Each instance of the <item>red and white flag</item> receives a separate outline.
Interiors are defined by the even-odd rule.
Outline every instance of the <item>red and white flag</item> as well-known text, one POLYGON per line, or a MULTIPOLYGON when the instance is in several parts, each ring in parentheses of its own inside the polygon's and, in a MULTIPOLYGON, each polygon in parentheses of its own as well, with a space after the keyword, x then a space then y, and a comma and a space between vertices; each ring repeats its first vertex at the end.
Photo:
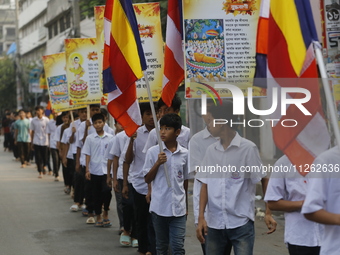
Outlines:
POLYGON ((181 0, 168 0, 168 11, 167 20, 166 37, 165 56, 164 65, 163 88, 161 97, 164 103, 170 107, 175 94, 180 84, 184 79, 184 58, 182 46, 183 33, 182 24, 182 9, 181 0))

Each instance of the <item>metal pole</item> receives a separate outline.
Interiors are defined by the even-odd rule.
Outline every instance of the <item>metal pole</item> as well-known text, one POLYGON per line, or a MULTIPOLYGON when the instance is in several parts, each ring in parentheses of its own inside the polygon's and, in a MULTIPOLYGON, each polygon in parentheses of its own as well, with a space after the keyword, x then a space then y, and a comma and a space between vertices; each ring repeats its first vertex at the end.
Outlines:
POLYGON ((80 13, 79 0, 73 0, 72 3, 73 22, 73 33, 74 31, 73 37, 75 38, 79 38, 81 37, 80 24, 80 13))
POLYGON ((16 73, 16 94, 17 110, 21 109, 22 108, 23 92, 21 84, 20 76, 21 72, 20 59, 20 51, 19 32, 19 23, 18 25, 19 19, 19 5, 18 0, 15 0, 15 13, 16 17, 15 26, 15 33, 16 53, 15 57, 16 73))

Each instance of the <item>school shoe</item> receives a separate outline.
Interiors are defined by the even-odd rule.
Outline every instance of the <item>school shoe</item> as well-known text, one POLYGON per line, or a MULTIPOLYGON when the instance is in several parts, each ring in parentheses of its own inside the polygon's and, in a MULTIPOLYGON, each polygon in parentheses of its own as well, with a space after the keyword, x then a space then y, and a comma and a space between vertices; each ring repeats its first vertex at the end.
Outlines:
POLYGON ((81 211, 81 207, 80 207, 76 204, 75 204, 70 207, 70 211, 75 212, 79 211, 80 209, 81 211))
POLYGON ((55 177, 54 180, 55 182, 59 182, 59 177, 55 177))
POLYGON ((86 220, 86 224, 95 224, 96 222, 94 218, 95 217, 90 217, 86 220))

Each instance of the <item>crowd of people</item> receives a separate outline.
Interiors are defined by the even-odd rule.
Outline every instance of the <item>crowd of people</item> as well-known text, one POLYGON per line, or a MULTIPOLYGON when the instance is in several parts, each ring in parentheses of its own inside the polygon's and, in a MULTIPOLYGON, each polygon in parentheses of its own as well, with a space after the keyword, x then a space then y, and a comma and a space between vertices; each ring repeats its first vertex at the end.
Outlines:
MULTIPOLYGON (((128 137, 119 123, 115 123, 113 129, 107 125, 108 112, 99 105, 90 105, 90 119, 87 119, 87 108, 82 108, 72 112, 53 113, 53 119, 45 118, 43 106, 35 107, 35 117, 30 119, 23 110, 18 111, 16 121, 7 121, 11 115, 7 113, 3 123, 5 135, 12 130, 12 138, 5 137, 4 150, 14 149, 9 146, 11 138, 17 149, 17 157, 21 162, 21 168, 29 165, 33 150, 39 178, 43 178, 44 174, 54 175, 54 181, 59 181, 59 170, 61 164, 65 193, 72 195, 73 203, 70 209, 73 213, 80 211, 86 218, 86 223, 102 228, 113 226, 108 213, 111 207, 112 191, 114 192, 120 232, 120 245, 138 248, 139 254, 151 255, 156 254, 185 254, 184 245, 188 207, 188 179, 194 179, 193 200, 196 235, 202 246, 202 254, 214 255, 231 253, 232 248, 236 255, 253 254, 254 241, 255 199, 256 184, 261 182, 266 203, 265 221, 269 234, 276 231, 276 222, 272 216, 271 210, 286 211, 285 242, 291 255, 314 254, 340 254, 340 246, 333 242, 340 233, 339 195, 340 187, 336 178, 318 178, 310 179, 297 173, 274 173, 269 180, 264 172, 242 172, 242 166, 261 166, 262 162, 256 144, 242 137, 229 125, 215 125, 214 119, 232 119, 236 121, 237 116, 233 116, 232 101, 224 101, 222 105, 207 104, 207 114, 202 116, 206 127, 191 137, 189 128, 183 125, 179 112, 181 104, 180 98, 176 94, 169 108, 161 98, 157 103, 157 120, 153 119, 150 103, 139 103, 143 124, 132 137, 128 137), (231 166, 237 171, 207 171, 209 166, 231 166), (159 144, 155 127, 156 120, 159 127, 161 144, 159 144)), ((317 164, 337 165, 340 161, 338 148, 333 148, 320 155, 316 160, 317 164)), ((286 156, 278 160, 277 165, 292 165, 286 156)))

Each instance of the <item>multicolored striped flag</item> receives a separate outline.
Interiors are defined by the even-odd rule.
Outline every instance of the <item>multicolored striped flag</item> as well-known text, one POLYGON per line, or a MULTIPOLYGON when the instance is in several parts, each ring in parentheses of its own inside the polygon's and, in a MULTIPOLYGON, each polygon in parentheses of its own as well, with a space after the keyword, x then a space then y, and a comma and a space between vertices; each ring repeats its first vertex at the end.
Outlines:
MULTIPOLYGON (((318 73, 316 63, 313 46, 318 44, 318 40, 309 0, 262 0, 260 18, 258 27, 257 48, 257 54, 256 58, 257 64, 255 78, 266 78, 267 88, 301 87, 311 92, 311 99, 303 105, 312 115, 305 115, 294 105, 290 105, 287 109, 286 115, 282 116, 279 109, 270 118, 281 120, 274 123, 273 132, 273 136, 276 146, 287 155, 290 160, 294 165, 299 166, 307 164, 311 164, 316 156, 328 148, 330 139, 322 108, 319 89, 318 73), (294 119, 299 123, 294 127, 285 127, 279 123, 284 119, 294 119)), ((288 97, 296 99, 302 97, 301 93, 291 93, 288 97)), ((299 172, 303 175, 308 174, 304 172, 299 172)))
POLYGON ((103 66, 103 92, 108 94, 108 110, 113 117, 123 126, 125 131, 128 136, 132 135, 142 123, 137 98, 136 86, 135 82, 143 76, 143 70, 146 70, 146 62, 140 38, 137 22, 131 0, 107 0, 105 8, 104 19, 104 34, 105 40, 103 66))
POLYGON ((161 97, 164 103, 170 107, 175 94, 180 84, 184 79, 184 57, 182 47, 183 32, 182 25, 182 5, 181 0, 169 0, 168 3, 167 28, 166 29, 166 39, 165 54, 164 65, 163 88, 161 97))

